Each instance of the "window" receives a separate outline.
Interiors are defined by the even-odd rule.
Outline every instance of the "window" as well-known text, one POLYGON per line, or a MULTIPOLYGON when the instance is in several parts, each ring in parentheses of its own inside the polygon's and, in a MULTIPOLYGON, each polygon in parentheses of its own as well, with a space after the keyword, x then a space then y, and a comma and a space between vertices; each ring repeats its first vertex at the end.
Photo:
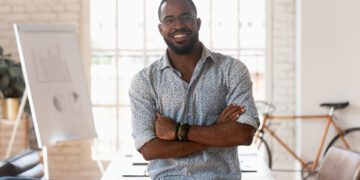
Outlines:
MULTIPOLYGON (((131 124, 128 91, 132 76, 144 67, 152 63, 164 54, 166 46, 157 28, 158 20, 157 11, 160 1, 132 0, 91 0, 91 44, 92 48, 91 83, 91 94, 96 128, 99 137, 97 143, 100 153, 99 159, 111 159, 112 155, 120 148, 132 147, 131 124)), ((225 1, 219 0, 193 0, 198 9, 198 16, 202 21, 202 26, 200 30, 200 40, 209 48, 214 51, 230 55, 239 59, 245 63, 249 69, 254 83, 254 95, 256 99, 263 99, 265 95, 264 87, 265 51, 265 0, 229 0, 225 1)))

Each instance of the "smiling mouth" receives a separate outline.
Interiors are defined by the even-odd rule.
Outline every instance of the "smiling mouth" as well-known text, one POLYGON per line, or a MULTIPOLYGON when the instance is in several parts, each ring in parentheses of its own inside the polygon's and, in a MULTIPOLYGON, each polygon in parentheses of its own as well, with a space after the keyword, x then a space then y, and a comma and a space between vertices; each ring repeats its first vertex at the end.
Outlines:
POLYGON ((176 42, 182 42, 186 40, 187 36, 187 34, 177 34, 173 36, 176 42))
POLYGON ((186 36, 186 34, 176 34, 178 35, 174 35, 175 40, 177 38, 185 38, 186 36))

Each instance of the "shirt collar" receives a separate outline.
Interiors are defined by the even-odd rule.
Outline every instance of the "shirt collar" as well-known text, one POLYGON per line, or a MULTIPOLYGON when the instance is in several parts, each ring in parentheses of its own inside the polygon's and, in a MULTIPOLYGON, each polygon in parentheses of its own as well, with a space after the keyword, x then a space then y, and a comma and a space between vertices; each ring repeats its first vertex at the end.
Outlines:
POLYGON ((171 66, 170 61, 168 57, 166 50, 165 53, 162 57, 161 60, 161 68, 160 69, 161 71, 167 68, 170 68, 171 66))
MULTIPOLYGON (((212 52, 208 49, 201 43, 201 44, 203 48, 202 47, 202 52, 200 60, 204 62, 209 59, 216 63, 217 62, 217 58, 215 57, 213 52, 212 52)), ((164 52, 166 53, 162 56, 161 61, 162 61, 161 63, 161 67, 160 69, 161 71, 167 68, 171 68, 171 65, 167 52, 164 52)))

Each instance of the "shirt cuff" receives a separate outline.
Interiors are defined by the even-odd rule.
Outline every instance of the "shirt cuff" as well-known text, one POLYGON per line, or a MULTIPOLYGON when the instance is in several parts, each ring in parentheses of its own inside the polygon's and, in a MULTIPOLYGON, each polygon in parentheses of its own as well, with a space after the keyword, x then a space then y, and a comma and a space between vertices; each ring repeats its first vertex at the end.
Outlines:
POLYGON ((156 137, 153 132, 149 131, 145 131, 147 132, 144 132, 139 135, 138 135, 134 138, 135 140, 134 139, 135 148, 138 150, 145 144, 156 137))
POLYGON ((260 128, 259 127, 259 120, 258 118, 254 118, 249 115, 245 114, 242 114, 237 120, 237 122, 249 125, 255 128, 256 129, 260 128))

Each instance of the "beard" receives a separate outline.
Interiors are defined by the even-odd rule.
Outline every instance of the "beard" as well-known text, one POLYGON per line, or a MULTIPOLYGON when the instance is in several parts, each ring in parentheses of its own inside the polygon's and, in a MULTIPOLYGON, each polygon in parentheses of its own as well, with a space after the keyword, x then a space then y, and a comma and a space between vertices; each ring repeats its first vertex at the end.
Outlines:
POLYGON ((196 44, 199 40, 198 34, 198 30, 186 45, 180 46, 178 46, 176 45, 172 42, 164 37, 164 40, 169 48, 173 50, 176 54, 181 55, 189 54, 194 48, 196 44))

